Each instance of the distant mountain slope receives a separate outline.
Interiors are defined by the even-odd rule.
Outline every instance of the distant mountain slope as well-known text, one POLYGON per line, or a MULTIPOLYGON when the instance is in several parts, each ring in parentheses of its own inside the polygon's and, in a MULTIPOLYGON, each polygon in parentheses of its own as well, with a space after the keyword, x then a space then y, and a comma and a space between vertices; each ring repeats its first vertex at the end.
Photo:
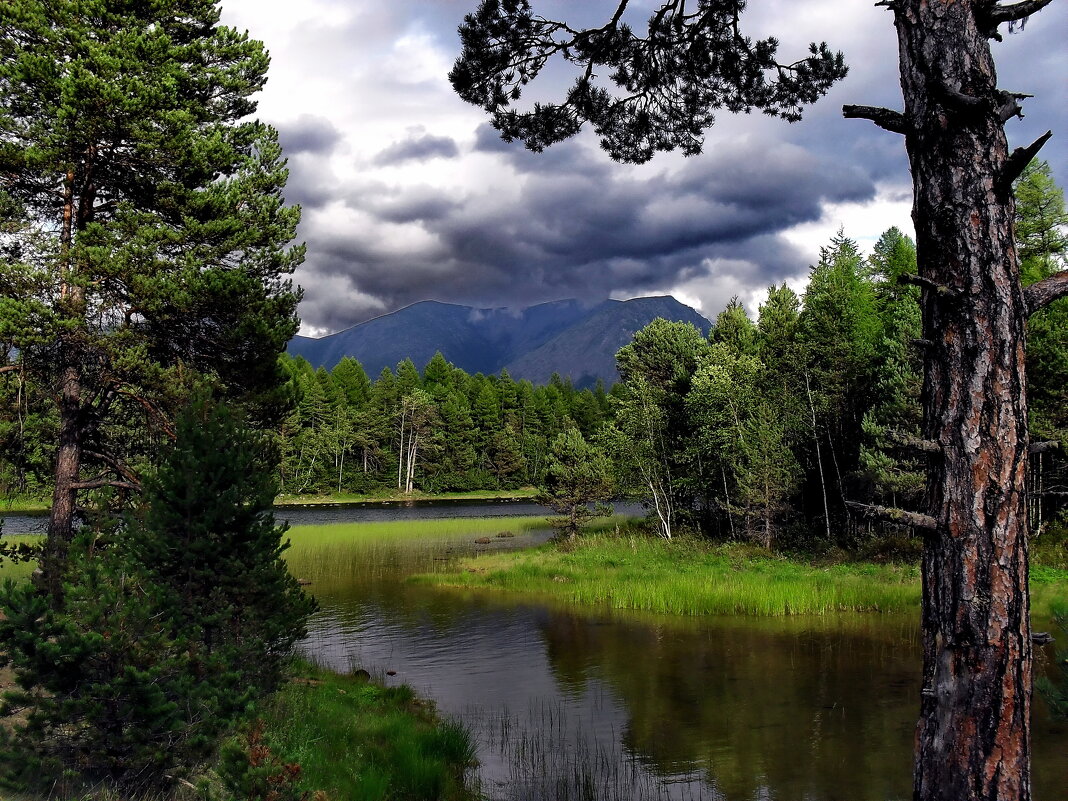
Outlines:
POLYGON ((539 347, 521 355, 505 366, 513 377, 528 379, 537 385, 547 383, 553 372, 569 377, 577 387, 591 386, 600 378, 607 386, 619 380, 615 362, 615 352, 631 341, 636 332, 658 317, 673 321, 690 322, 707 335, 711 324, 696 311, 669 296, 631 299, 627 301, 607 301, 599 306, 589 315, 539 347))
POLYGON ((506 309, 482 309, 430 301, 420 302, 337 333, 319 339, 296 336, 289 344, 289 353, 330 369, 346 355, 358 359, 373 380, 385 366, 392 368, 408 357, 421 369, 440 350, 447 360, 470 373, 495 373, 506 367, 515 379, 524 378, 544 384, 554 371, 571 378, 578 387, 592 385, 600 377, 607 385, 618 379, 614 362, 615 352, 630 340, 634 333, 657 317, 691 322, 707 333, 710 324, 694 310, 667 296, 618 301, 609 300, 591 307, 574 300, 549 302, 518 311, 506 309))

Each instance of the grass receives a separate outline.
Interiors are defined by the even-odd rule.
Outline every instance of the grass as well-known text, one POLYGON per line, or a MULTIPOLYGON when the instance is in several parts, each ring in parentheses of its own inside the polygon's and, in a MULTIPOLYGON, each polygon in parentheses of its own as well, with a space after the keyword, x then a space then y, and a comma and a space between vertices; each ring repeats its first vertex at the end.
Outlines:
MULTIPOLYGON (((222 750, 238 765, 247 765, 250 741, 255 743, 261 763, 279 766, 300 764, 296 789, 316 801, 473 801, 477 798, 465 785, 464 776, 476 757, 472 736, 462 724, 439 718, 432 705, 417 698, 408 686, 388 687, 354 676, 345 676, 299 661, 288 684, 253 710, 253 719, 260 722, 253 742, 246 732, 231 738, 222 750)), ((165 794, 155 794, 137 801, 186 801, 230 798, 214 770, 208 770, 196 783, 207 791, 198 792, 191 783, 179 785, 165 794)), ((48 795, 54 801, 64 798, 81 801, 134 801, 111 788, 103 786, 61 796, 48 795)), ((0 795, 6 801, 45 801, 40 795, 11 793, 0 795)))
MULTIPOLYGON (((634 535, 595 534, 584 536, 571 548, 550 545, 529 551, 485 554, 461 560, 457 571, 419 575, 411 580, 439 586, 484 589, 545 596, 573 603, 678 615, 818 615, 840 612, 918 612, 921 598, 918 566, 852 563, 823 566, 785 558, 744 545, 710 545, 696 540, 666 540, 634 535)), ((1068 572, 1045 567, 1036 571, 1032 608, 1040 615, 1055 598, 1068 595, 1068 572)))
POLYGON ((16 513, 35 512, 46 513, 50 508, 51 499, 46 497, 26 496, 12 496, 0 497, 0 518, 5 513, 16 513))
POLYGON ((350 676, 344 676, 303 663, 297 670, 296 678, 257 711, 264 723, 263 740, 277 754, 301 766, 300 785, 309 792, 324 791, 331 801, 427 800, 474 799, 462 782, 465 770, 474 763, 475 747, 470 734, 460 723, 439 719, 431 705, 416 698, 409 686, 386 687, 350 676))
POLYGON ((331 524, 325 525, 300 525, 291 527, 288 533, 294 551, 303 547, 316 548, 333 545, 347 545, 355 543, 400 543, 406 541, 425 541, 435 539, 453 539, 469 535, 493 535, 502 531, 522 532, 548 527, 544 516, 525 516, 523 517, 448 518, 331 524))
POLYGON ((536 488, 529 487, 513 490, 480 490, 460 492, 426 493, 417 491, 409 494, 393 491, 383 491, 366 494, 340 493, 318 494, 281 494, 274 503, 279 506, 291 506, 322 504, 421 501, 456 500, 478 501, 489 500, 523 500, 533 498, 537 492, 536 488))

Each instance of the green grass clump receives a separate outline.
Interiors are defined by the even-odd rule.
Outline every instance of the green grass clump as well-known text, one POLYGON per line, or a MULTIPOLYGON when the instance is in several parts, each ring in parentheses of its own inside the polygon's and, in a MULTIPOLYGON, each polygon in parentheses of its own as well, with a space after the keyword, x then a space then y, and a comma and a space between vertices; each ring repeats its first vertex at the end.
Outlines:
POLYGON ((301 665, 295 679, 261 707, 257 715, 264 722, 263 741, 286 762, 300 764, 300 787, 312 793, 322 790, 331 801, 441 800, 474 798, 464 786, 463 773, 475 759, 475 748, 470 733, 459 723, 439 719, 430 705, 417 699, 408 686, 389 688, 307 665, 301 665))
MULTIPOLYGON (((918 566, 855 562, 821 566, 738 545, 717 546, 693 540, 667 540, 638 536, 614 536, 602 534, 581 538, 572 549, 550 545, 530 551, 487 554, 460 561, 457 572, 426 574, 412 580, 436 585, 543 595, 574 603, 682 615, 817 615, 840 612, 911 612, 919 610, 921 595, 918 566)), ((1068 594, 1068 571, 1038 568, 1033 581, 1033 607, 1040 615, 1052 600, 1068 594)))
POLYGON ((780 557, 743 546, 712 546, 699 541, 599 534, 582 538, 573 549, 549 546, 526 552, 489 554, 461 561, 460 572, 423 575, 414 580, 445 586, 494 589, 548 595, 573 602, 680 615, 737 614, 769 616, 857 611, 905 611, 919 608, 920 596, 917 567, 896 565, 848 564, 821 567, 780 557))

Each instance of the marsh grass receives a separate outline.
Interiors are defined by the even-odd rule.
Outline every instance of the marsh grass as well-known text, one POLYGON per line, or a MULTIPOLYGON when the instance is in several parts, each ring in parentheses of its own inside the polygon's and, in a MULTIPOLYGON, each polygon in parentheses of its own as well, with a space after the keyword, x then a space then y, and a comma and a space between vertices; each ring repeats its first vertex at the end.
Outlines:
MULTIPOLYGON (((666 540, 641 536, 600 534, 584 537, 570 550, 550 545, 526 552, 488 554, 460 560, 456 571, 419 575, 412 580, 432 585, 494 590, 548 596, 574 603, 679 615, 820 615, 841 612, 918 612, 921 598, 918 566, 852 563, 823 566, 789 559, 745 546, 711 545, 695 540, 666 540)), ((1040 611, 1051 599, 1068 592, 1068 572, 1046 569, 1035 583, 1035 603, 1040 611)))
POLYGON ((464 784, 464 773, 474 764, 475 748, 471 735, 461 723, 438 718, 432 705, 417 699, 409 686, 386 687, 302 663, 293 680, 257 711, 266 725, 264 736, 271 749, 301 767, 301 786, 311 791, 324 790, 331 801, 357 801, 474 799, 464 784))

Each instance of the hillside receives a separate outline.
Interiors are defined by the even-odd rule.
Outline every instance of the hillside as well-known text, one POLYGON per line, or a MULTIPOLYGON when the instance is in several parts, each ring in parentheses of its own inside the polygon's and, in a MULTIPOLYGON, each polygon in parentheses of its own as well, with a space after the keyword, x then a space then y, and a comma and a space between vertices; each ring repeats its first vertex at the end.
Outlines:
POLYGON ((578 386, 589 386, 601 378, 607 385, 618 380, 613 356, 640 329, 657 317, 693 323, 706 333, 710 323, 693 309, 668 296, 617 301, 610 300, 588 307, 575 300, 549 302, 521 310, 483 309, 431 301, 423 301, 322 338, 295 337, 289 344, 289 353, 330 369, 346 355, 358 359, 371 377, 409 357, 421 369, 438 350, 451 362, 469 373, 497 373, 504 367, 516 379, 526 378, 536 383, 545 383, 554 371, 571 379, 578 386))

